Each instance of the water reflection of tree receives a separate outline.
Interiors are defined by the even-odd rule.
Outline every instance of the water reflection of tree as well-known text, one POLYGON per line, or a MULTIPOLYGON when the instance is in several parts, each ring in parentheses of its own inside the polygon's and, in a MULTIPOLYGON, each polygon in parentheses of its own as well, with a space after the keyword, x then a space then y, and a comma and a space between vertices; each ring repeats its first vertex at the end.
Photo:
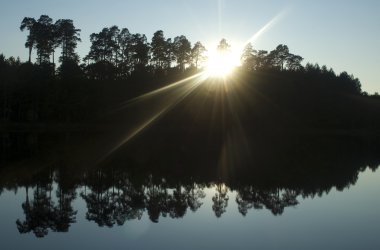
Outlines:
POLYGON ((229 198, 227 194, 228 194, 228 187, 223 183, 219 183, 215 185, 216 187, 216 192, 214 196, 212 198, 213 204, 212 208, 217 218, 221 217, 222 214, 226 212, 226 209, 228 205, 228 202, 229 198))
MULTIPOLYGON (((55 223, 54 210, 53 202, 51 200, 51 185, 43 185, 37 184, 33 196, 33 200, 29 201, 29 195, 26 196, 26 201, 22 205, 23 210, 25 215, 25 221, 18 220, 16 221, 17 227, 20 233, 27 233, 32 232, 38 237, 43 237, 48 234, 48 229, 53 228, 55 223)), ((27 187, 26 192, 28 193, 27 187)))
POLYGON ((245 186, 238 189, 237 192, 236 201, 238 205, 238 210, 244 217, 247 213, 250 208, 258 209, 267 208, 275 215, 281 215, 284 211, 284 207, 294 206, 298 204, 297 197, 299 194, 299 192, 289 189, 282 189, 278 188, 266 190, 264 189, 256 188, 253 186, 245 186))
POLYGON ((172 195, 169 198, 168 206, 169 214, 171 218, 182 218, 186 213, 188 205, 187 202, 187 198, 186 193, 183 189, 179 182, 175 188, 172 195))
POLYGON ((161 214, 164 217, 166 217, 168 213, 168 206, 169 196, 168 191, 166 187, 166 182, 164 178, 160 182, 156 183, 155 183, 152 176, 150 176, 147 182, 145 196, 146 194, 146 201, 147 207, 146 207, 148 215, 151 221, 157 223, 161 214))
POLYGON ((187 205, 189 206, 190 210, 194 212, 200 208, 203 203, 203 202, 200 201, 206 197, 204 190, 203 192, 204 186, 202 185, 194 183, 196 182, 192 182, 189 184, 184 186, 185 191, 186 193, 187 205))
POLYGON ((189 207, 191 211, 195 211, 203 204, 201 201, 205 196, 202 185, 199 185, 193 182, 183 185, 180 182, 174 183, 174 188, 167 183, 166 179, 162 178, 155 178, 151 174, 141 183, 134 183, 130 177, 126 172, 114 170, 108 171, 98 170, 93 173, 86 174, 86 185, 88 185, 88 189, 81 193, 81 197, 85 200, 88 210, 86 214, 87 219, 95 222, 100 226, 106 226, 111 227, 116 224, 123 225, 127 220, 140 219, 146 209, 148 216, 152 222, 158 222, 160 217, 182 218, 189 207))
POLYGON ((76 222, 76 217, 77 211, 73 211, 72 202, 76 199, 77 195, 76 190, 76 185, 71 185, 67 181, 71 179, 67 172, 62 170, 55 173, 55 180, 58 184, 57 186, 56 195, 58 202, 54 209, 54 214, 55 222, 53 227, 53 231, 62 232, 67 232, 71 224, 76 222))
POLYGON ((51 170, 40 175, 40 178, 34 189, 32 201, 29 197, 29 185, 25 185, 26 199, 22 206, 25 216, 24 222, 19 219, 15 222, 20 233, 26 233, 33 232, 38 237, 43 237, 47 235, 50 229, 57 232, 67 232, 71 224, 75 222, 75 217, 77 212, 72 209, 72 202, 76 197, 76 193, 75 188, 67 190, 58 184, 56 195, 58 201, 56 205, 53 201, 52 193, 53 189, 53 180, 54 174, 51 170))
POLYGON ((54 212, 54 214, 55 222, 53 226, 53 231, 62 232, 68 232, 68 230, 71 224, 76 222, 76 217, 77 211, 74 211, 73 206, 72 208, 72 203, 76 198, 76 193, 75 189, 68 190, 64 190, 62 187, 58 187, 57 192, 56 190, 56 195, 58 199, 58 203, 56 207, 55 205, 54 212))
POLYGON ((160 216, 166 217, 168 215, 172 218, 180 218, 184 217, 186 213, 188 208, 194 212, 203 204, 201 201, 205 196, 202 186, 197 184, 193 182, 188 183, 187 185, 183 185, 179 182, 175 183, 175 187, 171 188, 168 184, 165 179, 154 180, 152 176, 149 176, 145 186, 146 190, 145 194, 146 198, 147 211, 150 219, 154 222, 158 222, 160 216))
POLYGON ((89 191, 82 192, 81 196, 86 202, 88 210, 86 214, 86 220, 93 221, 100 226, 106 226, 111 227, 115 224, 122 225, 128 220, 137 219, 141 219, 145 206, 145 198, 142 186, 136 187, 130 180, 127 174, 116 172, 113 170, 106 172, 99 170, 94 173, 89 173, 86 178, 87 180, 89 191))
MULTIPOLYGON (((100 168, 76 173, 64 167, 54 171, 50 168, 42 173, 37 171, 26 178, 16 181, 8 180, 0 185, 0 189, 15 190, 21 186, 25 187, 26 198, 22 205, 25 216, 24 220, 17 220, 16 224, 20 233, 33 233, 38 237, 45 237, 49 231, 62 232, 67 232, 71 224, 76 222, 76 212, 71 205, 77 197, 77 189, 82 188, 80 195, 87 204, 86 219, 94 222, 100 226, 112 227, 116 225, 123 225, 130 220, 141 219, 145 212, 151 221, 157 223, 162 217, 183 218, 186 214, 188 209, 195 212, 202 206, 205 195, 204 189, 212 183, 212 178, 193 181, 192 177, 160 174, 152 174, 143 170, 133 171, 125 167, 112 167, 100 168)), ((280 215, 284 213, 285 208, 298 205, 297 198, 321 196, 328 193, 334 188, 340 191, 356 183, 360 171, 366 171, 368 164, 372 170, 377 170, 376 159, 366 164, 356 164, 348 165, 345 161, 336 167, 328 166, 307 170, 288 169, 284 172, 279 168, 272 171, 260 170, 257 175, 249 174, 239 177, 239 183, 232 179, 226 182, 219 182, 214 185, 216 193, 211 197, 213 211, 217 218, 221 217, 226 211, 229 199, 229 190, 236 190, 236 202, 240 213, 245 216, 250 209, 267 209, 275 215, 280 215), (269 177, 262 180, 255 176, 266 176, 269 172, 269 177), (280 179, 281 175, 288 177, 280 179), (344 169, 339 167, 344 164, 344 169)))
POLYGON ((115 204, 114 194, 110 192, 109 187, 106 182, 108 176, 102 171, 98 170, 91 173, 89 173, 89 178, 86 178, 86 182, 88 187, 90 190, 89 194, 86 189, 86 191, 81 193, 81 196, 85 201, 87 205, 86 220, 93 221, 100 226, 105 226, 112 227, 115 222, 113 216, 113 212, 115 209, 115 204))
POLYGON ((117 191, 115 199, 115 210, 113 216, 115 220, 118 225, 122 225, 128 220, 141 219, 144 211, 145 205, 143 189, 142 187, 135 187, 133 183, 130 180, 128 176, 122 174, 122 178, 119 178, 117 182, 117 191))

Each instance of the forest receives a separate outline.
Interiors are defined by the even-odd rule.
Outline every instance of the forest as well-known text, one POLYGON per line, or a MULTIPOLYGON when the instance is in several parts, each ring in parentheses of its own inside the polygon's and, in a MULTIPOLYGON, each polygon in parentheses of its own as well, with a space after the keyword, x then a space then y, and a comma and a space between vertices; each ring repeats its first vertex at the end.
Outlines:
MULTIPOLYGON (((179 219, 202 208, 207 189, 215 189, 211 201, 211 208, 216 217, 223 217, 228 206, 237 208, 242 217, 258 209, 266 209, 275 215, 280 215, 289 207, 296 206, 303 198, 327 195, 332 189, 343 190, 356 183, 360 173, 369 168, 375 171, 379 167, 380 97, 377 93, 371 95, 362 90, 360 80, 346 72, 338 73, 324 65, 304 63, 302 56, 291 53, 287 45, 281 44, 270 51, 256 49, 252 43, 247 44, 241 54, 241 63, 232 74, 224 77, 203 77, 207 58, 207 48, 199 41, 193 44, 183 35, 167 38, 162 30, 156 31, 149 42, 145 34, 133 34, 126 28, 111 26, 90 35, 91 46, 87 55, 81 59, 76 51, 81 32, 69 18, 55 21, 45 14, 37 18, 25 17, 18 28, 26 34, 25 46, 29 61, 23 62, 19 58, 0 56, 0 195, 9 189, 26 194, 21 206, 24 215, 15 221, 15 227, 21 233, 34 233, 36 237, 45 237, 50 232, 68 232, 71 225, 82 219, 73 205, 80 198, 86 206, 85 219, 103 227, 119 226, 147 215, 151 221, 156 223, 165 218, 179 219), (228 198, 229 191, 237 192, 235 200, 228 198)), ((217 48, 222 51, 232 49, 226 38, 222 38, 217 48)))
MULTIPOLYGON (((0 54, 0 118, 3 128, 22 124, 53 123, 65 124, 82 123, 109 123, 123 117, 122 113, 105 118, 106 114, 122 103, 132 99, 202 72, 207 58, 207 48, 199 41, 193 45, 183 34, 172 38, 166 38, 162 30, 155 31, 150 42, 144 34, 130 33, 128 29, 114 26, 104 28, 99 32, 90 34, 91 46, 87 55, 81 60, 75 49, 81 40, 80 35, 81 30, 75 27, 73 19, 60 19, 56 21, 46 15, 41 15, 38 19, 26 17, 22 20, 19 29, 27 33, 25 47, 30 55, 27 62, 0 54), (57 50, 61 52, 57 61, 55 54, 57 50), (34 50, 37 56, 33 62, 32 55, 34 50)), ((258 128, 267 128, 282 123, 282 128, 345 129, 353 130, 357 129, 376 130, 380 122, 380 99, 378 94, 369 95, 361 89, 360 80, 345 72, 337 74, 333 69, 309 63, 302 65, 303 57, 290 53, 288 46, 281 44, 271 51, 258 50, 248 43, 241 54, 241 65, 235 69, 234 74, 225 79, 205 79, 204 84, 200 85, 179 105, 172 111, 179 116, 172 123, 180 122, 181 113, 199 109, 200 101, 204 99, 212 105, 220 105, 216 109, 216 117, 226 104, 222 99, 231 99, 230 104, 241 120, 258 128), (222 91, 223 87, 210 84, 216 81, 228 83, 229 91, 222 91), (186 103, 195 104, 187 111, 186 103), (210 91, 215 92, 215 96, 209 96, 210 91), (236 102, 242 104, 237 108, 236 102)), ((231 47, 223 37, 218 45, 218 49, 227 50, 231 47)), ((141 109, 150 109, 150 105, 142 103, 141 109)), ((162 101, 167 98, 163 94, 162 101)))

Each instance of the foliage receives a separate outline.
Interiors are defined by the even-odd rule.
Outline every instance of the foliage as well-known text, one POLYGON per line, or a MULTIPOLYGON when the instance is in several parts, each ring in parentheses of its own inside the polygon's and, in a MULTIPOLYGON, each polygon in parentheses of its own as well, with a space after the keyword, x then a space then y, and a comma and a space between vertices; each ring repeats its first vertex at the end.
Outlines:
POLYGON ((191 57, 192 67, 193 65, 196 69, 205 62, 206 58, 205 53, 207 51, 204 45, 199 41, 197 42, 196 42, 191 50, 191 57))
MULTIPOLYGON (((71 19, 60 19, 55 22, 47 15, 41 15, 39 19, 26 17, 21 21, 20 29, 29 31, 25 45, 29 52, 29 59, 26 64, 12 57, 7 59, 4 55, 0 55, 0 86, 1 120, 24 122, 51 121, 79 122, 94 119, 102 114, 105 108, 168 84, 182 79, 201 71, 207 59, 205 46, 199 41, 192 46, 190 41, 183 35, 177 36, 173 39, 165 37, 162 30, 155 31, 150 42, 144 34, 132 33, 126 28, 114 26, 104 28, 99 32, 90 34, 91 46, 89 52, 83 59, 84 63, 79 65, 79 57, 75 50, 80 40, 80 30, 75 27, 71 19), (61 48, 60 65, 55 67, 53 54, 56 48, 61 48), (37 50, 37 62, 33 64, 30 57, 33 49, 37 50)), ((250 85, 247 89, 254 88, 284 107, 288 106, 292 113, 307 107, 310 101, 314 101, 313 106, 320 106, 319 117, 330 112, 338 114, 343 103, 348 102, 343 97, 349 95, 359 97, 361 103, 379 101, 378 94, 370 96, 361 90, 360 80, 345 72, 338 74, 324 66, 309 63, 302 65, 303 58, 290 52, 288 46, 281 44, 271 51, 259 50, 249 43, 241 54, 241 66, 235 73, 235 78, 244 79, 245 83, 239 85, 250 85), (339 104, 329 103, 330 109, 326 106, 330 100, 339 104), (325 103, 319 103, 322 98, 325 103)), ((346 126, 347 118, 333 118, 332 114, 325 122, 331 126, 346 126)), ((222 53, 232 48, 226 39, 222 39, 216 49, 222 53)), ((299 116, 299 120, 313 120, 303 110, 299 116)), ((358 109, 349 102, 346 108, 353 112, 358 109)), ((322 126, 322 119, 315 119, 313 126, 322 126)), ((348 112, 342 112, 348 117, 354 116, 348 112)), ((355 118, 355 123, 359 123, 360 118, 355 118)))

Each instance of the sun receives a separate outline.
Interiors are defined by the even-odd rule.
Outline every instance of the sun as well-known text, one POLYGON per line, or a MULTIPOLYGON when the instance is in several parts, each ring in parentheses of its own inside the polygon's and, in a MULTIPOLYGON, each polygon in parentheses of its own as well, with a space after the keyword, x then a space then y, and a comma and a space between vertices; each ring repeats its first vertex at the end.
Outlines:
POLYGON ((231 51, 224 51, 214 50, 216 51, 212 51, 207 55, 208 59, 206 63, 205 71, 208 76, 213 77, 225 77, 231 74, 238 65, 239 61, 239 56, 231 51))

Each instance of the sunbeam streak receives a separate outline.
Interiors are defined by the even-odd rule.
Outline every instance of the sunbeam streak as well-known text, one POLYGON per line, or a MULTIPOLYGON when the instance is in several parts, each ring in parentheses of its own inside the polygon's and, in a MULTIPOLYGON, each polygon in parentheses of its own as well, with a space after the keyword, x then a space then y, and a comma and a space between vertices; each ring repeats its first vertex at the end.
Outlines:
MULTIPOLYGON (((169 85, 156 90, 150 92, 142 95, 138 97, 134 98, 129 101, 129 103, 132 103, 143 99, 149 97, 159 94, 161 94, 166 91, 170 90, 180 85, 181 85, 185 84, 194 79, 201 77, 201 76, 205 73, 201 72, 194 75, 176 82, 169 85)), ((183 85, 182 87, 184 87, 183 85)))
POLYGON ((184 85, 190 81, 194 79, 200 78, 205 79, 204 72, 200 72, 184 79, 178 81, 170 84, 166 86, 152 91, 126 101, 118 105, 119 106, 115 108, 110 112, 114 113, 122 110, 134 104, 145 100, 151 98, 161 95, 170 91, 174 91, 177 87, 179 91, 179 92, 183 92, 184 85))
POLYGON ((287 9, 286 9, 282 11, 275 16, 267 23, 257 32, 250 37, 243 45, 244 46, 248 44, 249 43, 253 42, 259 38, 262 34, 271 28, 275 24, 280 20, 287 14, 289 10, 287 9))
POLYGON ((133 99, 129 101, 125 104, 119 110, 124 109, 138 102, 143 102, 155 97, 160 98, 164 98, 164 101, 161 106, 156 109, 152 111, 153 113, 143 118, 134 128, 127 132, 123 139, 118 142, 105 154, 99 159, 98 163, 102 162, 114 152, 125 144, 152 124, 162 116, 166 113, 173 108, 191 93, 201 84, 206 80, 205 72, 201 72, 192 76, 174 83, 167 86, 142 95, 133 99), (168 92, 172 89, 173 93, 168 92))
POLYGON ((222 34, 222 0, 218 0, 218 31, 220 37, 222 34))

